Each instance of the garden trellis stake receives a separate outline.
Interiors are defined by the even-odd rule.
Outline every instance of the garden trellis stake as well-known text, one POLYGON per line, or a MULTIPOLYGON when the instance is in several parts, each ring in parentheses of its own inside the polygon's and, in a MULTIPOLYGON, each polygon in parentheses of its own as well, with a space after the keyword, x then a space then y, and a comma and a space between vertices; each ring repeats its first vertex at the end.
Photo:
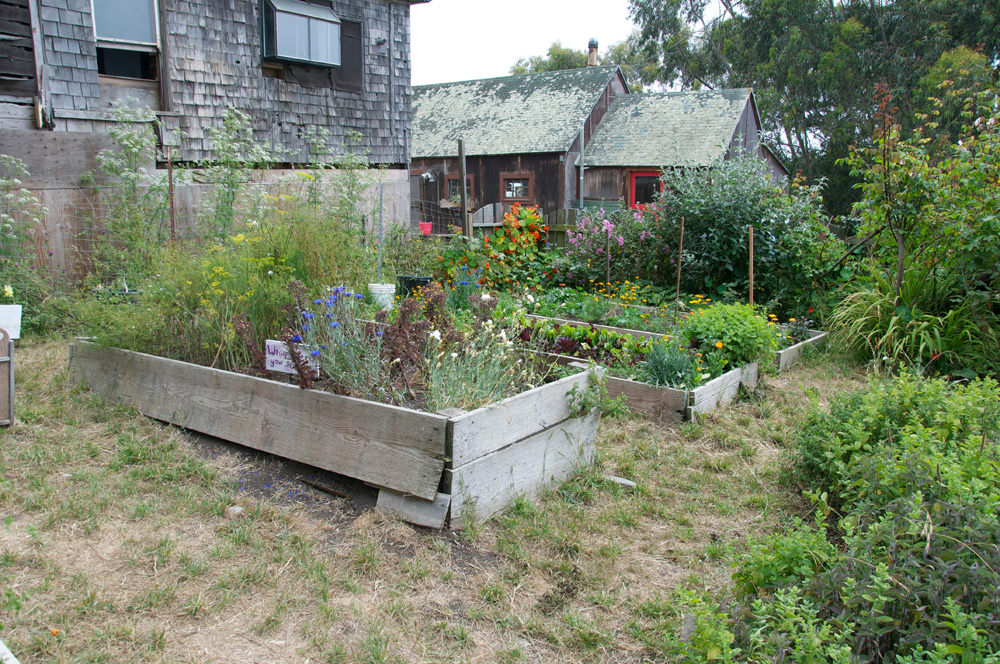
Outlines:
POLYGON ((683 245, 684 233, 684 224, 685 220, 683 216, 681 222, 679 244, 677 256, 677 266, 676 289, 674 313, 674 318, 676 318, 680 301, 680 291, 681 269, 683 245))
POLYGON ((754 230, 752 226, 749 229, 749 303, 752 307, 754 303, 754 230))

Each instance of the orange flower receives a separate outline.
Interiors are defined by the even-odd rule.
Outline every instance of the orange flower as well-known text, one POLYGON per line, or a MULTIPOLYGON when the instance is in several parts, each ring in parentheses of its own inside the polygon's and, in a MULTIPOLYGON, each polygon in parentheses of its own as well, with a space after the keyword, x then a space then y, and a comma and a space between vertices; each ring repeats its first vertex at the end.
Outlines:
POLYGON ((723 348, 723 344, 720 340, 715 343, 715 347, 719 349, 723 348))

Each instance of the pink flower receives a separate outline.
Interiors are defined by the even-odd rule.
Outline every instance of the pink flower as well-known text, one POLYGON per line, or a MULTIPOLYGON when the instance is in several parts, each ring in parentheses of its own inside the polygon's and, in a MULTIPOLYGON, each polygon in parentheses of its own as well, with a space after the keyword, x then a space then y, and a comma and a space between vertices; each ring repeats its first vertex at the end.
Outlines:
POLYGON ((618 242, 619 246, 623 246, 624 244, 624 240, 623 236, 619 236, 618 238, 618 242))

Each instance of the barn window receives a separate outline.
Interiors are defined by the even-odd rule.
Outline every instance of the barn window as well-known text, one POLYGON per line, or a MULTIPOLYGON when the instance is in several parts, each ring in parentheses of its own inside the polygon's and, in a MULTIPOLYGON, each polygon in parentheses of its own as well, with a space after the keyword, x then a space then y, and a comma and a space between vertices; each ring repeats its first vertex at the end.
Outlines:
POLYGON ((505 202, 532 202, 533 176, 529 174, 503 174, 501 177, 501 192, 505 202))
POLYGON ((97 41, 98 70, 100 75, 127 78, 153 80, 157 78, 158 16, 156 0, 92 0, 94 33, 97 41))
POLYGON ((310 4, 299 0, 266 0, 264 15, 264 57, 274 59, 337 67, 341 66, 341 21, 330 7, 310 4))
MULTIPOLYGON (((447 190, 447 194, 449 199, 457 198, 461 196, 461 192, 459 184, 459 176, 446 176, 447 190)), ((466 181, 466 192, 467 198, 471 200, 473 196, 473 176, 468 174, 466 181)))

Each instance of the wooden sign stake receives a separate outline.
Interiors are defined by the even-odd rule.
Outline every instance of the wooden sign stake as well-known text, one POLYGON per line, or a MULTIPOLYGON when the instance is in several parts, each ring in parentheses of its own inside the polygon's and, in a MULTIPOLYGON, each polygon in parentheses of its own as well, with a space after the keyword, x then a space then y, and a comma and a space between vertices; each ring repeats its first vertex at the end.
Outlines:
POLYGON ((754 230, 752 225, 749 230, 749 303, 752 307, 754 303, 754 230))

